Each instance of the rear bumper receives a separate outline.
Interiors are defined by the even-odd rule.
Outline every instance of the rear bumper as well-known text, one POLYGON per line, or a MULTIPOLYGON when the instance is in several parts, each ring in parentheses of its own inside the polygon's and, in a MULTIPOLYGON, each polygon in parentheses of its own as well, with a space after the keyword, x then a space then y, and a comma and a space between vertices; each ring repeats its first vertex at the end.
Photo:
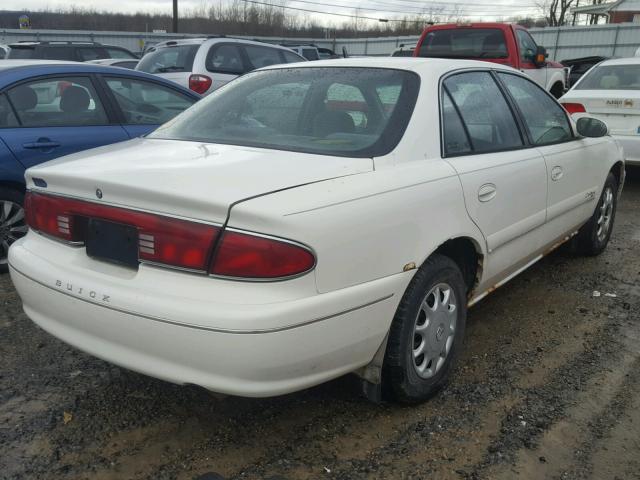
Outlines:
POLYGON ((612 134, 613 138, 621 145, 624 151, 624 156, 626 165, 636 166, 640 165, 640 135, 635 136, 627 135, 620 135, 612 134))
POLYGON ((31 233, 10 249, 10 270, 12 279, 23 301, 25 313, 46 331, 81 350, 120 366, 175 383, 199 385, 211 390, 234 395, 259 397, 278 395, 302 389, 342 375, 369 363, 387 333, 393 314, 411 275, 401 274, 331 293, 284 300, 273 292, 273 298, 250 304, 249 292, 256 285, 225 281, 151 268, 137 276, 118 267, 104 265, 87 258, 82 249, 75 250, 31 233), (224 290, 230 284, 243 292, 244 303, 231 303, 224 290), (172 278, 173 290, 162 293, 162 289, 144 289, 146 284, 165 285, 167 274, 172 278), (135 310, 126 301, 125 290, 139 301, 135 310), (192 288, 195 280, 200 286, 195 312, 192 288), (167 305, 167 298, 172 305, 161 315, 153 305, 167 305), (95 264, 98 270, 87 269, 87 262, 95 264), (47 255, 57 250, 58 258, 47 255))

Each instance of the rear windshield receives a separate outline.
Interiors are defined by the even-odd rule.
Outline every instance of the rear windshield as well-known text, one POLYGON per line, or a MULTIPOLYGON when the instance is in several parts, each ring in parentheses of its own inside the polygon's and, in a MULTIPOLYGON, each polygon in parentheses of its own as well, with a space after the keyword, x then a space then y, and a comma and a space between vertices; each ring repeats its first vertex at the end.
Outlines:
POLYGON ((498 29, 455 28, 451 29, 435 30, 428 32, 423 41, 419 51, 419 57, 458 58, 507 58, 508 54, 505 38, 502 30, 498 29))
POLYGON ((147 54, 141 59, 135 69, 149 73, 192 72, 194 58, 200 45, 198 44, 189 44, 187 45, 179 45, 163 47, 159 47, 158 49, 147 54))
POLYGON ((586 74, 580 82, 575 87, 576 90, 640 90, 640 65, 602 65, 596 67, 586 74))
POLYGON ((151 134, 150 138, 172 139, 236 145, 330 155, 357 157, 381 156, 393 150, 402 137, 413 111, 419 87, 419 77, 411 72, 388 69, 350 68, 287 68, 255 72, 247 75, 218 90, 151 134))

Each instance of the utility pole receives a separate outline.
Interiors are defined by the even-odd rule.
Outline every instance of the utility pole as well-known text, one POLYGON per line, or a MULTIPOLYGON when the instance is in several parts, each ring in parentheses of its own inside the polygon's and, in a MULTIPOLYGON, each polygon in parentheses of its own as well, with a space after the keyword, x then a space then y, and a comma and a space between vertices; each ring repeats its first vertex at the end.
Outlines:
POLYGON ((172 27, 173 33, 178 33, 178 0, 173 0, 173 10, 172 27))

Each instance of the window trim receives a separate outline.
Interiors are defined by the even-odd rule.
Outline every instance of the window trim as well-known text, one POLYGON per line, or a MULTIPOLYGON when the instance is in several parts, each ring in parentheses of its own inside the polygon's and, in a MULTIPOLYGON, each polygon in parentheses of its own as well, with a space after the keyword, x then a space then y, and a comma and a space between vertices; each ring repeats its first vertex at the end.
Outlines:
POLYGON ((550 93, 535 82, 524 75, 521 75, 513 72, 498 70, 494 70, 494 74, 498 82, 502 85, 505 90, 505 94, 511 102, 516 110, 525 130, 528 141, 532 148, 542 147, 567 143, 578 140, 579 138, 574 130, 573 123, 569 115, 566 111, 550 93), (534 142, 525 119, 526 117, 520 109, 516 101, 508 90, 507 86, 503 82, 498 74, 512 75, 523 79, 533 85, 545 94, 556 103, 563 113, 568 123, 571 136, 569 139, 551 142, 536 144, 534 142))
POLYGON ((440 77, 438 88, 439 93, 438 98, 440 133, 440 151, 442 159, 474 155, 481 155, 514 151, 533 148, 529 141, 528 135, 522 130, 520 114, 519 110, 514 110, 514 106, 511 102, 512 98, 506 96, 501 83, 495 79, 493 73, 496 69, 488 68, 466 68, 453 70, 440 77), (516 126, 522 142, 522 146, 504 148, 479 152, 475 151, 465 122, 453 97, 449 94, 450 98, 454 105, 464 127, 472 148, 470 152, 447 154, 446 150, 444 132, 443 98, 442 93, 446 87, 444 83, 447 79, 453 76, 468 73, 488 73, 493 80, 508 106, 516 122, 516 126))
POLYGON ((41 75, 35 76, 20 80, 4 87, 0 93, 5 95, 19 123, 19 127, 0 127, 0 129, 5 128, 67 128, 90 127, 100 127, 118 125, 112 106, 106 99, 100 84, 97 80, 95 74, 85 73, 55 73, 57 74, 41 75), (44 80, 50 80, 70 78, 84 78, 88 79, 94 89, 98 98, 102 104, 103 109, 107 118, 107 122, 105 123, 86 125, 88 124, 78 125, 60 125, 56 126, 48 125, 34 125, 24 126, 7 92, 12 89, 22 85, 44 80))
POLYGON ((111 108, 113 109, 114 117, 118 125, 124 126, 143 125, 161 125, 159 124, 135 124, 127 123, 124 113, 107 82, 107 79, 125 79, 153 84, 171 91, 192 101, 191 106, 198 102, 200 98, 194 98, 172 85, 168 85, 162 82, 157 81, 154 79, 143 78, 136 76, 123 75, 110 72, 108 73, 98 73, 96 78, 109 102, 111 108))

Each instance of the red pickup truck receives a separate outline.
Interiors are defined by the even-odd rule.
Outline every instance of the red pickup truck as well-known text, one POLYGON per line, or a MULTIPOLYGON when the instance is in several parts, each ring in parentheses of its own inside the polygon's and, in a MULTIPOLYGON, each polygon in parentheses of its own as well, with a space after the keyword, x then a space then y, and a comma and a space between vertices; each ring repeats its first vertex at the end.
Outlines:
POLYGON ((560 63, 548 61, 545 47, 538 46, 527 30, 519 25, 500 23, 470 23, 468 24, 448 24, 428 26, 423 32, 414 52, 415 57, 461 58, 487 61, 511 66, 528 75, 557 98, 563 95, 567 88, 567 69, 560 63))

